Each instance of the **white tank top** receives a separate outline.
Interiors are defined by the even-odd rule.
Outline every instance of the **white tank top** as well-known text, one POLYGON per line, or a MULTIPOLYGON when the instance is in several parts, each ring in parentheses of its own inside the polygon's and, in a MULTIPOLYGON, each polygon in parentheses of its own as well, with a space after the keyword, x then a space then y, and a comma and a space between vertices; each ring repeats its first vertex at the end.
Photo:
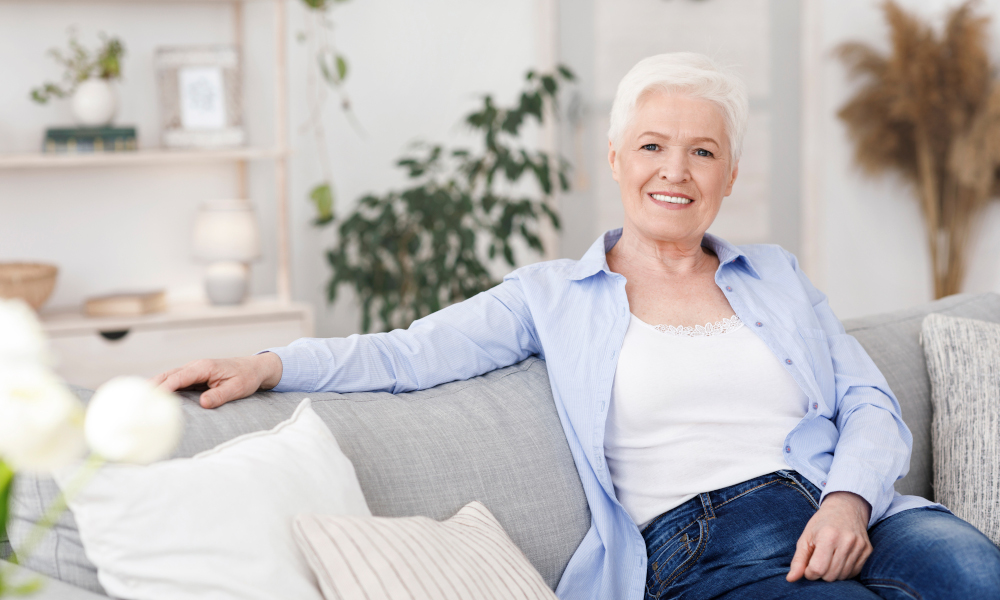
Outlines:
POLYGON ((640 529, 661 514, 702 493, 730 486, 787 467, 782 450, 786 436, 806 415, 808 399, 785 368, 763 341, 735 315, 718 323, 692 328, 647 324, 633 315, 619 356, 604 439, 606 460, 618 500, 640 529))

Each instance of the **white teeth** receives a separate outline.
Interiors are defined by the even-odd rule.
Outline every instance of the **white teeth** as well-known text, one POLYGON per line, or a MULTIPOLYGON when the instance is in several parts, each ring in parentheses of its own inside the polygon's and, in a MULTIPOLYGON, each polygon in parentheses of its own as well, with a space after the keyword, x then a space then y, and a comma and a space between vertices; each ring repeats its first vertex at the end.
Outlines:
POLYGON ((678 204, 688 204, 692 202, 692 200, 687 198, 671 196, 660 194, 651 194, 652 197, 657 200, 660 201, 678 204))

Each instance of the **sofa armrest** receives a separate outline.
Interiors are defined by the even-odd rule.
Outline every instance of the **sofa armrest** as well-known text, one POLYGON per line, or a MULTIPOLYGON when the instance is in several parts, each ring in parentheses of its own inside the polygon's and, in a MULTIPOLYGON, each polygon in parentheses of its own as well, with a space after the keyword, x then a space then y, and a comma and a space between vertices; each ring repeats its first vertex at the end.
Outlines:
POLYGON ((43 583, 41 589, 35 594, 29 596, 31 600, 108 600, 107 596, 101 596, 91 592, 34 572, 18 565, 13 564, 6 561, 0 560, 0 569, 2 569, 5 580, 11 583, 25 583, 35 579, 40 579, 43 583))

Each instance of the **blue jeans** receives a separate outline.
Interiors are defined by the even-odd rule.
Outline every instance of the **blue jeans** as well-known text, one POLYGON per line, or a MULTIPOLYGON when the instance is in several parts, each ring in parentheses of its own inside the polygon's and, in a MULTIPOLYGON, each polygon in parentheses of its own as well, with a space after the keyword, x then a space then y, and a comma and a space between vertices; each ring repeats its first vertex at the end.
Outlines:
POLYGON ((873 550, 857 579, 830 582, 801 579, 793 583, 785 581, 799 536, 817 509, 821 491, 795 471, 780 471, 716 491, 704 493, 656 518, 641 532, 646 542, 648 561, 645 599, 767 599, 771 598, 834 599, 1000 599, 1000 549, 974 527, 947 512, 930 508, 906 510, 878 523, 868 531, 873 550))

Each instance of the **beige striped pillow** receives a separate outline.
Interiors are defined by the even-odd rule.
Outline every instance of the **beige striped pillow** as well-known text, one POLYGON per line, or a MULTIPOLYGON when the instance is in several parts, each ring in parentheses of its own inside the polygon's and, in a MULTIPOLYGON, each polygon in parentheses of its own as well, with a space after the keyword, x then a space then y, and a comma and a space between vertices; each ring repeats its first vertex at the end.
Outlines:
POLYGON ((555 596, 522 552, 507 535, 497 520, 483 504, 473 501, 445 522, 438 522, 426 517, 397 518, 303 515, 296 517, 293 527, 295 538, 317 577, 325 600, 483 600, 500 599, 555 600, 555 596))

